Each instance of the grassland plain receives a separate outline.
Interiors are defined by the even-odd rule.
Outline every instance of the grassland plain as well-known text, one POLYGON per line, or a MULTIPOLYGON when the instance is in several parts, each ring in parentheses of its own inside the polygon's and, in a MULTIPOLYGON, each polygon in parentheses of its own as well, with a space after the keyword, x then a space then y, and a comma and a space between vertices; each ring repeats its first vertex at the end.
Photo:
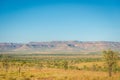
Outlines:
POLYGON ((92 58, 91 55, 85 55, 80 56, 72 55, 68 54, 67 56, 62 55, 42 55, 42 56, 38 54, 32 55, 34 54, 16 55, 7 55, 7 54, 3 56, 2 54, 0 57, 0 80, 120 80, 120 60, 118 61, 118 65, 114 70, 113 75, 112 77, 108 77, 107 69, 106 68, 104 62, 102 58, 98 56, 99 57, 94 56, 92 58), (88 56, 90 56, 89 58, 88 56))

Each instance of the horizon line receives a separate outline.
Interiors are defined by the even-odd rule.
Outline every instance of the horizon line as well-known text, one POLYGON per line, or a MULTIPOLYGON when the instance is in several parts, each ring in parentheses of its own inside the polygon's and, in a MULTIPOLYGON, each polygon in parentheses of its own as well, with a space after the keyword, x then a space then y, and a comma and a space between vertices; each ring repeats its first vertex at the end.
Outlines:
POLYGON ((90 41, 86 41, 82 40, 84 41, 80 40, 55 40, 51 41, 35 41, 23 42, 12 42, 14 41, 9 42, 5 41, 7 42, 0 42, 1 43, 35 43, 39 42, 37 43, 42 42, 120 42, 120 41, 108 41, 102 40, 104 41, 100 40, 102 41, 97 40, 99 41, 96 41, 92 40, 94 41, 88 40, 90 41))

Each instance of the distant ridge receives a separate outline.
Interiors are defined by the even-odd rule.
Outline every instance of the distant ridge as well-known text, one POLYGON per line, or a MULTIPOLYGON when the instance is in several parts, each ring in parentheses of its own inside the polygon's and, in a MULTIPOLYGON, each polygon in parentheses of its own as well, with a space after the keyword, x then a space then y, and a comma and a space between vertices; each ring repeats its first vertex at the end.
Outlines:
POLYGON ((81 52, 79 51, 86 52, 95 52, 103 50, 110 49, 118 51, 120 51, 120 42, 103 41, 85 41, 87 42, 83 41, 53 41, 49 42, 30 42, 25 44, 21 43, 0 43, 0 52, 15 51, 31 51, 35 52, 48 51, 74 51, 72 52, 76 51, 81 52))
POLYGON ((31 49, 28 47, 30 46, 28 46, 25 44, 24 44, 20 47, 15 49, 14 51, 23 51, 31 49))

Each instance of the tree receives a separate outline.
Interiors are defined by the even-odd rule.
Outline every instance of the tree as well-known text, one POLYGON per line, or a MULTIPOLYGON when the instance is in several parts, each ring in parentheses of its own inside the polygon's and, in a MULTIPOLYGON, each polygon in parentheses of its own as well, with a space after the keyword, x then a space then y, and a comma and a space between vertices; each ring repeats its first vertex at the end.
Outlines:
POLYGON ((107 51, 103 51, 103 55, 106 65, 106 66, 108 70, 109 77, 113 76, 112 75, 113 69, 114 67, 117 63, 118 56, 118 52, 115 52, 111 50, 105 50, 107 51))
POLYGON ((18 65, 18 71, 19 75, 21 75, 22 67, 27 63, 25 62, 19 62, 18 65))
POLYGON ((1 54, 0 56, 1 60, 0 61, 2 61, 2 64, 5 69, 6 72, 8 72, 9 68, 9 63, 11 56, 10 56, 6 54, 1 54))
POLYGON ((69 62, 65 61, 63 63, 63 67, 66 71, 68 68, 68 63, 69 62))

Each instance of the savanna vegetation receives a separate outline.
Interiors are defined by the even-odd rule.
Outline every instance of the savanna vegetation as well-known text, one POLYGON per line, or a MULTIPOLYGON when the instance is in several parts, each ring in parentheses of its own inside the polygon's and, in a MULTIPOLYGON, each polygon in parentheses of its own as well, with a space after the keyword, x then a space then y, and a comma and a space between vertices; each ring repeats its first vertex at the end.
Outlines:
MULTIPOLYGON (((76 55, 70 54, 65 55, 63 54, 0 54, 0 80, 120 80, 120 61, 119 57, 111 59, 106 53, 109 53, 109 51, 105 51, 102 53, 104 53, 103 57, 99 55, 92 54, 92 55, 87 54, 83 55, 75 54, 76 55), (108 66, 110 65, 108 63, 114 64, 112 66, 108 66), (110 60, 112 61, 114 62, 110 62, 110 60), (111 73, 109 70, 111 69, 111 73), (109 75, 108 73, 109 72, 109 75), (109 77, 110 76, 112 77, 109 77)), ((115 53, 113 52, 111 52, 111 53, 115 53)))

